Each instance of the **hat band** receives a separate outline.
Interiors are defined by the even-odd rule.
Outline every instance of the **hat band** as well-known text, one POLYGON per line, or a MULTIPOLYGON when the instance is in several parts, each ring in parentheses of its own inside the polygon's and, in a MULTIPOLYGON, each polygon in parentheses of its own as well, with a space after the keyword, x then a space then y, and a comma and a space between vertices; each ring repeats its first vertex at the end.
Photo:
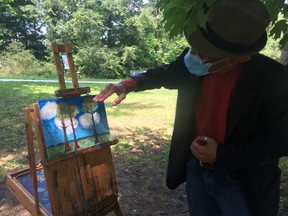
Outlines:
POLYGON ((263 33, 259 40, 254 43, 250 45, 242 45, 230 42, 222 38, 214 32, 208 24, 207 22, 206 24, 206 30, 203 28, 199 26, 198 26, 203 36, 211 43, 215 46, 223 50, 228 51, 234 53, 242 53, 250 51, 256 47, 262 46, 263 48, 265 45, 267 40, 267 36, 266 32, 263 33))

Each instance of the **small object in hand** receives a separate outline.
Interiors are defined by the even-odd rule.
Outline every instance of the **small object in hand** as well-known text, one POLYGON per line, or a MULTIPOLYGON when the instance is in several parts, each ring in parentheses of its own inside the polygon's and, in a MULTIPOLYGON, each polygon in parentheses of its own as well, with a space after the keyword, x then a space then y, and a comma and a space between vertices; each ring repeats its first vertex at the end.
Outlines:
POLYGON ((197 142, 200 146, 204 146, 208 144, 207 143, 208 138, 206 137, 205 136, 203 140, 203 138, 197 140, 197 142))
MULTIPOLYGON (((208 137, 204 136, 206 137, 202 137, 198 139, 197 138, 197 142, 200 146, 204 146, 208 144, 207 143, 208 137)), ((208 168, 212 167, 211 166, 210 164, 202 162, 203 161, 198 161, 200 162, 200 166, 208 168)))

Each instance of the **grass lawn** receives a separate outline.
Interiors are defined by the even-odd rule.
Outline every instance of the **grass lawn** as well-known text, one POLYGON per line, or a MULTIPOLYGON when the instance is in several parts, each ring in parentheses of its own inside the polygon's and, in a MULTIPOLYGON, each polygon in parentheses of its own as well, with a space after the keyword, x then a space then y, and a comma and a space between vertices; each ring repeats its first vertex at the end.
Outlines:
MULTIPOLYGON (((27 161, 26 157, 26 146, 25 129, 23 112, 24 108, 40 99, 54 98, 54 91, 58 89, 58 83, 50 83, 8 82, 0 82, 0 89, 1 93, 0 104, 0 147, 1 151, 0 164, 0 180, 3 180, 6 172, 19 166, 25 166, 27 161)), ((122 131, 142 131, 162 129, 167 130, 167 134, 171 132, 172 124, 173 126, 176 91, 171 91, 162 89, 155 91, 148 91, 140 93, 130 93, 125 101, 116 107, 111 106, 111 100, 117 96, 106 99, 106 109, 108 120, 112 135, 116 137, 121 136, 122 131)), ((105 86, 101 84, 94 85, 88 84, 91 88, 91 94, 96 94, 105 86)), ((121 139, 121 143, 129 141, 126 139, 121 139)))
MULTIPOLYGON (((172 192, 166 189, 165 182, 166 165, 168 154, 169 145, 174 119, 174 115, 177 92, 170 90, 160 89, 136 93, 130 93, 124 101, 116 107, 111 107, 111 102, 117 95, 113 96, 106 101, 106 110, 112 137, 119 139, 120 143, 112 147, 116 170, 117 181, 119 186, 120 198, 120 202, 124 215, 150 215, 148 210, 159 215, 187 215, 187 210, 183 187, 177 192, 172 192)), ((7 173, 28 167, 27 153, 23 109, 39 99, 43 99, 54 98, 54 91, 58 89, 58 83, 0 82, 0 177, 0 215, 9 215, 7 212, 11 213, 10 215, 17 215, 19 207, 18 204, 10 205, 11 210, 5 209, 6 214, 1 212, 8 203, 5 190, 5 177, 7 173)), ((281 200, 281 212, 287 209, 288 201, 288 180, 288 162, 285 158, 281 160, 280 166, 283 170, 281 189, 282 193, 281 200)), ((91 88, 91 94, 96 94, 105 86, 100 84, 88 84, 91 88)), ((82 87, 87 86, 82 83, 82 87)))

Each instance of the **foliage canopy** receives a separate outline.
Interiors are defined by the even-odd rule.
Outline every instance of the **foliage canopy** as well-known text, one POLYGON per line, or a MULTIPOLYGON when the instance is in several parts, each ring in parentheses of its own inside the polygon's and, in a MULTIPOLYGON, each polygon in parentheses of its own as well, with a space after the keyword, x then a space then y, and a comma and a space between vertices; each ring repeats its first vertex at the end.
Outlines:
MULTIPOLYGON (((76 70, 86 77, 97 78, 123 78, 128 76, 131 70, 138 70, 142 71, 160 64, 171 62, 188 44, 182 35, 184 22, 188 10, 193 7, 192 15, 187 19, 191 19, 191 30, 195 29, 196 25, 205 25, 206 17, 202 9, 204 4, 211 6, 216 0, 151 0, 147 1, 141 0, 64 0, 60 1, 52 0, 0 0, 0 57, 0 73, 11 73, 16 69, 8 70, 7 63, 11 65, 18 61, 17 65, 22 65, 21 60, 30 56, 31 61, 24 70, 18 67, 18 73, 37 70, 37 74, 51 75, 51 67, 37 61, 53 63, 50 47, 51 42, 70 44, 72 49, 75 62, 76 70), (23 44, 18 46, 17 51, 13 51, 9 48, 16 42, 23 44), (17 58, 25 49, 30 52, 22 58, 17 58), (34 65, 33 69, 28 69, 29 65, 34 65)), ((273 43, 266 44, 275 52, 266 52, 273 58, 278 59, 278 45, 287 43, 287 18, 288 14, 287 7, 283 0, 265 0, 273 21, 271 27, 271 35, 278 39, 277 44, 273 43)))
MULTIPOLYGON (((174 37, 179 34, 182 34, 186 18, 189 23, 190 23, 188 31, 193 32, 196 28, 197 24, 198 26, 205 27, 206 20, 206 16, 204 10, 204 6, 209 8, 213 4, 218 0, 158 0, 157 6, 163 13, 163 21, 165 25, 165 30, 169 33, 170 37, 174 37), (191 12, 188 16, 188 10, 191 10, 191 12)), ((271 18, 271 27, 270 36, 272 36, 276 39, 280 39, 280 43, 283 48, 288 42, 288 1, 282 0, 263 0, 270 14, 271 18)))

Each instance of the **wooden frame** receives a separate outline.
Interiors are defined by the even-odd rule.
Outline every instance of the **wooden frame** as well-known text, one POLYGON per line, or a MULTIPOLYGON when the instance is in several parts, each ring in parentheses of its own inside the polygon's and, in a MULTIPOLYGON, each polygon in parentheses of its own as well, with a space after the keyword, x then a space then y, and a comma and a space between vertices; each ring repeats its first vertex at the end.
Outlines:
POLYGON ((88 87, 84 87, 80 88, 78 82, 77 74, 75 68, 71 49, 69 45, 65 44, 63 45, 59 45, 55 43, 52 43, 52 49, 54 61, 55 66, 58 78, 58 81, 60 89, 55 91, 55 95, 58 97, 63 97, 76 95, 89 93, 90 92, 90 88, 88 87), (61 65, 60 53, 65 53, 67 56, 68 64, 70 69, 69 69, 72 81, 73 88, 67 89, 66 88, 64 71, 62 63, 61 65))
MULTIPOLYGON (((40 203, 36 201, 35 197, 31 195, 23 185, 18 181, 18 177, 25 175, 30 174, 30 170, 29 168, 10 174, 8 174, 7 177, 6 183, 8 188, 12 193, 19 201, 31 214, 31 215, 42 216, 48 216, 52 215, 42 206, 38 204, 40 203)), ((39 165, 37 169, 40 169, 39 165)))
MULTIPOLYGON (((46 216, 51 215, 55 216, 80 215, 105 215, 112 211, 118 216, 123 216, 118 201, 118 192, 110 145, 116 144, 119 140, 113 140, 103 143, 98 143, 94 146, 86 149, 82 149, 65 155, 53 158, 48 158, 40 116, 38 104, 31 104, 29 108, 25 108, 24 113, 29 162, 29 168, 18 172, 7 175, 7 187, 33 216, 46 216), (37 174, 38 170, 43 170, 47 190, 50 203, 51 209, 46 209, 40 202, 37 174), (27 190, 18 180, 24 175, 29 175, 32 192, 27 190), (34 148, 34 138, 37 141, 40 155, 40 163, 36 163, 34 148)), ((54 93, 64 97, 67 96, 79 95, 84 92, 87 93, 88 88, 80 89, 78 84, 71 53, 69 46, 52 44, 53 52, 65 49, 68 55, 68 60, 70 68, 74 74, 72 77, 74 89, 66 90, 64 76, 62 78, 59 58, 54 55, 55 65, 57 70, 60 90, 54 93)))

